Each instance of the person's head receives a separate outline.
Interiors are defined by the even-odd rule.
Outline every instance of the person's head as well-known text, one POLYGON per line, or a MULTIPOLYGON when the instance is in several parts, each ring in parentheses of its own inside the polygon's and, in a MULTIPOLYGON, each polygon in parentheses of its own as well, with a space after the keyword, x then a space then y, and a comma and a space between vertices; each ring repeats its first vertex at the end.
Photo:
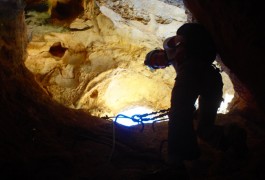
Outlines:
POLYGON ((183 25, 177 30, 177 36, 182 36, 180 37, 184 38, 186 51, 188 57, 190 57, 202 59, 211 63, 215 60, 216 54, 216 50, 215 45, 213 41, 209 32, 205 29, 203 25, 196 23, 187 23, 183 25))
POLYGON ((173 65, 180 64, 184 61, 186 54, 185 48, 184 43, 185 45, 184 39, 180 36, 175 36, 167 38, 164 42, 163 45, 164 51, 163 49, 155 50, 150 51, 146 56, 144 63, 146 65, 153 69, 161 69, 173 64, 173 65))
POLYGON ((153 69, 160 69, 165 68, 170 65, 170 63, 167 58, 166 56, 166 52, 164 50, 160 49, 156 49, 151 51, 147 54, 145 59, 144 64, 153 69))

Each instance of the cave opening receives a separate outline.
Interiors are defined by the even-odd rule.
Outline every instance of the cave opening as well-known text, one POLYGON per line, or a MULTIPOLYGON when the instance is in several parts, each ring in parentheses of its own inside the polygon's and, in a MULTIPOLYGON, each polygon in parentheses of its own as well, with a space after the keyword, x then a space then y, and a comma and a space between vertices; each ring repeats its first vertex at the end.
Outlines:
MULTIPOLYGON (((170 96, 176 74, 172 67, 163 70, 151 71, 143 65, 145 54, 151 49, 157 47, 161 47, 163 40, 167 37, 175 34, 177 28, 187 21, 187 14, 182 6, 178 7, 169 5, 165 7, 172 11, 171 13, 162 13, 151 10, 144 20, 139 22, 134 19, 130 21, 111 8, 114 4, 109 4, 109 7, 103 5, 97 7, 102 12, 95 18, 86 19, 91 16, 82 15, 77 18, 66 28, 62 26, 58 29, 58 24, 54 25, 47 21, 48 15, 32 10, 27 12, 26 20, 30 39, 27 49, 28 57, 25 62, 26 67, 33 73, 37 81, 42 88, 51 98, 67 107, 75 109, 81 109, 95 116, 102 117, 114 117, 120 114, 125 114, 128 116, 133 116, 132 111, 135 114, 143 114, 157 111, 169 108, 170 96), (179 18, 176 20, 172 20, 172 16, 177 14, 179 18), (151 13, 158 13, 152 16, 151 13)), ((227 74, 222 72, 223 82, 224 80, 223 96, 224 100, 221 105, 218 112, 224 114, 228 112, 228 104, 232 101, 234 94, 233 86, 227 74)), ((129 119, 123 118, 119 123, 126 125, 136 124, 129 119)), ((143 10, 136 9, 135 12, 142 12, 143 10)), ((132 10, 132 18, 135 14, 132 10)))

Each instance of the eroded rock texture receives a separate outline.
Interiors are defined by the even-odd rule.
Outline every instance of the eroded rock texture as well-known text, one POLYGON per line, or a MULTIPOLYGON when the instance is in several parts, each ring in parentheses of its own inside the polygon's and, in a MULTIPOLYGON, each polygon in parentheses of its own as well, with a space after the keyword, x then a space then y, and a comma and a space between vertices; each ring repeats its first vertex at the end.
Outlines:
MULTIPOLYGON (((125 109, 135 106, 147 106, 153 109, 167 109, 169 106, 170 93, 174 82, 175 72, 172 67, 154 72, 149 71, 143 64, 145 56, 150 50, 157 47, 161 47, 163 39, 175 33, 178 27, 186 21, 186 15, 184 10, 175 6, 169 5, 159 1, 155 1, 150 4, 148 1, 100 1, 95 4, 93 0, 92 7, 88 8, 68 25, 62 26, 53 26, 46 22, 50 20, 43 14, 32 12, 27 12, 27 20, 29 33, 32 38, 27 48, 28 53, 28 57, 25 62, 26 67, 35 75, 37 81, 44 90, 51 98, 64 105, 76 109, 84 109, 88 112, 98 116, 108 115, 113 116, 125 109), (168 9, 168 11, 162 11, 162 9, 168 9)), ((60 20, 62 23, 64 21, 51 16, 52 22, 60 20)))

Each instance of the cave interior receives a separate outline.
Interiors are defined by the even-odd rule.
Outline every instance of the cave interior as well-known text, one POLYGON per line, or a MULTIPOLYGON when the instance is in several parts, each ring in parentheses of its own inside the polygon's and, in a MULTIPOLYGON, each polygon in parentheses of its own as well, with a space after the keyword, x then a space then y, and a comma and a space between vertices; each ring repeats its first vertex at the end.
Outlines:
MULTIPOLYGON (((144 174, 161 166, 161 142, 167 138, 167 120, 160 123, 140 124, 133 126, 124 126, 108 120, 117 114, 129 104, 135 106, 142 102, 156 110, 168 108, 169 98, 174 72, 170 69, 153 73, 142 66, 142 62, 147 51, 159 45, 164 37, 160 37, 156 34, 146 35, 134 29, 127 33, 127 27, 120 24, 120 16, 115 16, 117 21, 112 21, 107 17, 113 13, 105 5, 106 1, 76 0, 42 1, 32 1, 0 0, 0 95, 0 175, 1 179, 137 179, 141 179, 144 174), (123 30, 114 31, 114 25, 118 26, 123 30), (33 11, 39 11, 37 19, 33 11), (137 91, 132 90, 137 87, 137 91)), ((172 25, 177 26, 186 21, 196 21, 202 24, 211 32, 218 50, 217 62, 231 82, 234 97, 227 107, 229 111, 218 114, 216 122, 220 124, 236 123, 247 131, 247 143, 249 151, 245 157, 239 157, 231 152, 220 152, 199 140, 202 156, 197 160, 185 163, 191 179, 265 179, 265 114, 265 86, 263 64, 264 66, 264 27, 262 23, 262 2, 244 1, 216 1, 183 0, 184 4, 173 8, 184 8, 187 16, 175 17, 180 23, 172 25)), ((123 16, 133 27, 147 27, 145 32, 159 29, 152 16, 129 16, 137 5, 147 8, 144 4, 139 3, 133 6, 127 5, 123 9, 123 16)), ((110 1, 117 12, 121 6, 121 1, 110 1)), ((156 17, 155 21, 166 25, 172 23, 156 17)))

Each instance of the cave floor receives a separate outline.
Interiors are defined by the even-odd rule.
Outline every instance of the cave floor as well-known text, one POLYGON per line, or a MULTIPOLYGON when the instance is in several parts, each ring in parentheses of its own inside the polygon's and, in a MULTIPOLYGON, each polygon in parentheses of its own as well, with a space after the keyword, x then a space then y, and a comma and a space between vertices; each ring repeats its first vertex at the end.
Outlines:
MULTIPOLYGON (((114 133, 112 125, 113 124, 109 123, 105 125, 97 128, 93 133, 73 128, 69 129, 65 128, 60 132, 61 140, 64 144, 64 148, 54 152, 39 154, 29 162, 27 171, 31 178, 36 179, 103 179, 120 179, 135 180, 142 179, 146 173, 154 171, 162 167, 163 165, 160 154, 159 146, 166 133, 166 123, 158 124, 155 130, 150 125, 146 125, 144 131, 141 132, 141 127, 137 127, 133 128, 116 126, 114 133), (112 138, 115 132, 115 144, 112 138)), ((199 142, 202 153, 201 157, 197 160, 186 162, 185 163, 190 179, 195 180, 208 180, 257 179, 265 179, 265 155, 265 134, 262 130, 261 126, 246 122, 242 123, 242 116, 236 115, 219 115, 218 117, 222 122, 229 121, 237 122, 246 129, 248 133, 247 140, 249 151, 246 157, 238 158, 230 153, 217 151, 206 144, 200 141, 199 142)), ((37 143, 35 147, 43 150, 43 147, 37 147, 37 143)))

